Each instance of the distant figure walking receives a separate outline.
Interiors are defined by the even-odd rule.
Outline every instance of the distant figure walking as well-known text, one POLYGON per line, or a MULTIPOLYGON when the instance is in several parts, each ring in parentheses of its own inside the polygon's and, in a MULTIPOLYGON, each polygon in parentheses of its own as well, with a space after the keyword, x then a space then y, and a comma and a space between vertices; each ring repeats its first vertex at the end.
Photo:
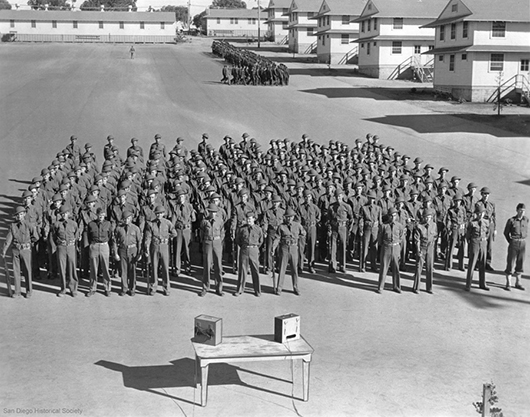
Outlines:
POLYGON ((134 45, 131 45, 130 52, 129 50, 130 54, 130 58, 133 59, 134 59, 134 55, 135 51, 134 45))

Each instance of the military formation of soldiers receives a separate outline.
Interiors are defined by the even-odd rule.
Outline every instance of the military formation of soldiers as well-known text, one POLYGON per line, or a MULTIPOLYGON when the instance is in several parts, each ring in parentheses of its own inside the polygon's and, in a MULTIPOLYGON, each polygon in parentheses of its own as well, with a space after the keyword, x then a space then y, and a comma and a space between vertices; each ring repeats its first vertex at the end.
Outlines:
MULTIPOLYGON (((422 270, 426 271, 426 291, 432 294, 434 265, 449 272, 454 266, 464 271, 464 257, 469 257, 465 290, 470 291, 475 267, 479 272, 479 288, 489 291, 484 274, 491 268, 492 248, 497 228, 497 214, 488 189, 469 182, 464 190, 457 175, 448 177, 449 168, 441 167, 436 171, 418 157, 414 159, 380 143, 378 136, 369 134, 350 145, 333 139, 326 145, 315 142, 304 133, 300 141, 272 139, 267 150, 245 132, 237 142, 227 135, 219 149, 213 148, 205 132, 196 150, 187 151, 182 137, 169 152, 158 133, 146 154, 134 137, 123 158, 112 136, 108 136, 100 164, 89 143, 80 148, 75 137, 22 193, 23 205, 17 207, 2 252, 3 259, 11 247, 15 288, 13 296, 20 297, 22 274, 25 278, 27 298, 32 295, 32 278, 40 279, 43 269, 51 280, 60 276, 58 296, 78 294, 79 277, 91 278, 86 296, 94 295, 101 276, 105 295, 111 295, 111 278, 113 274, 121 278, 120 295, 135 296, 138 271, 146 281, 148 296, 157 294, 160 275, 163 295, 170 295, 172 275, 177 280, 182 273, 191 274, 198 262, 190 254, 190 246, 198 247, 202 264, 202 287, 197 295, 204 296, 210 291, 213 279, 217 295, 224 295, 224 270, 228 263, 239 278, 233 296, 245 293, 247 274, 251 275, 254 295, 261 296, 260 274, 271 275, 273 293, 282 294, 286 272, 290 268, 293 293, 300 296, 299 273, 316 274, 318 263, 326 265, 328 273, 346 273, 348 267, 380 274, 374 288, 379 293, 383 290, 388 270, 392 271, 394 292, 401 292, 400 273, 405 270, 414 271, 413 293, 419 292, 422 270)), ((507 221, 503 233, 508 243, 505 290, 525 288, 521 285, 528 225, 524 203, 516 206, 517 213, 507 221)), ((11 281, 8 274, 8 290, 11 295, 11 281)))
POLYGON ((276 63, 253 52, 236 47, 225 41, 214 40, 212 44, 212 53, 223 58, 230 66, 224 65, 222 72, 223 77, 221 82, 227 84, 250 85, 268 85, 281 86, 288 85, 289 81, 289 73, 288 69, 285 65, 276 63))

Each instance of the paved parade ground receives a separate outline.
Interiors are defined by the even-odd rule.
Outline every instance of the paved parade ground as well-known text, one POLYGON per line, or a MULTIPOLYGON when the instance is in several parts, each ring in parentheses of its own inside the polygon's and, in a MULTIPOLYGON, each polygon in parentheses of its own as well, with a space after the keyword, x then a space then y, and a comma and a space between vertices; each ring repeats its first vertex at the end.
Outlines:
MULTIPOLYGON (((353 71, 303 63, 288 54, 272 54, 292 69, 289 87, 228 86, 220 83, 222 62, 210 54, 209 39, 176 45, 137 45, 135 60, 128 59, 128 45, 56 44, 0 44, 0 237, 3 243, 15 204, 28 184, 68 144, 70 135, 77 135, 80 145, 91 141, 100 163, 106 135, 113 135, 122 155, 134 136, 145 151, 157 132, 170 149, 181 135, 188 150, 196 147, 202 133, 207 132, 216 148, 227 134, 237 140, 246 131, 266 148, 270 139, 288 138, 299 141, 304 132, 321 144, 333 139, 349 144, 371 132, 402 153, 421 157, 437 169, 443 165, 450 169, 448 176, 461 175, 463 186, 472 181, 491 189, 491 200, 496 204, 498 224, 492 264, 496 271, 486 274, 491 291, 464 291, 465 272, 434 270, 434 295, 411 293, 413 270, 402 273, 402 295, 387 291, 376 295, 377 275, 351 268, 345 273, 327 274, 327 266, 317 265, 317 274, 300 276, 300 298, 292 295, 289 276, 282 297, 272 295, 270 278, 262 274, 263 296, 221 297, 212 294, 199 298, 202 267, 173 281, 172 296, 103 297, 57 298, 58 281, 35 281, 32 299, 8 299, 3 270, 0 275, 0 414, 60 414, 98 416, 477 416, 472 403, 481 399, 482 384, 493 381, 505 416, 527 416, 530 409, 530 297, 528 270, 522 281, 527 291, 503 290, 506 247, 502 229, 520 201, 530 205, 530 134, 491 126, 494 111, 482 116, 485 124, 462 117, 454 103, 431 103, 429 96, 416 100, 389 100, 389 91, 414 87, 412 83, 383 81, 355 76, 353 71), (222 318, 225 335, 261 335, 273 333, 274 316, 292 312, 300 315, 302 334, 315 350, 311 366, 309 402, 302 402, 301 364, 282 361, 210 366, 208 406, 200 407, 200 390, 194 390, 193 318, 203 313, 222 318)), ((505 120, 529 121, 529 110, 505 110, 505 120)), ((235 286, 234 276, 229 269, 225 277, 229 293, 235 286)), ((146 288, 141 278, 140 292, 146 288)))

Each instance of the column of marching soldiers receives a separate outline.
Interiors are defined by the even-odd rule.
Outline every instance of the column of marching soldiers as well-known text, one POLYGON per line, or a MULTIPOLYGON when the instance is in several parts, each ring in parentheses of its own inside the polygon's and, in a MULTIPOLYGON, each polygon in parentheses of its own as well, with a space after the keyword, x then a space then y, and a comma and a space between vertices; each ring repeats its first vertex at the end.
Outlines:
MULTIPOLYGON (((209 144, 208 134, 204 134, 197 150, 188 151, 180 137, 169 153, 158 134, 146 155, 134 137, 123 159, 111 135, 104 147, 104 160, 100 165, 90 143, 80 147, 75 136, 23 193, 23 205, 17 206, 2 252, 4 260, 9 247, 12 251, 15 297, 20 297, 22 274, 25 278, 27 298, 32 295, 32 277, 39 280, 45 270, 49 279, 60 278, 59 296, 78 293, 79 276, 90 279, 86 296, 94 295, 101 276, 105 295, 111 295, 111 275, 121 277, 121 295, 135 296, 138 271, 146 281, 148 295, 155 295, 161 277, 163 294, 170 295, 171 274, 178 279, 182 272, 192 274, 191 246, 198 247, 203 266, 201 296, 210 291, 210 281, 215 280, 217 295, 223 295, 223 259, 239 277, 234 296, 243 294, 248 273, 252 276, 254 295, 261 296, 260 272, 271 275, 273 293, 281 295, 287 268, 291 270, 293 293, 299 296, 298 273, 316 274, 316 263, 326 264, 328 273, 346 272, 348 262, 362 273, 369 269, 380 274, 374 286, 379 294, 383 288, 388 270, 392 270, 394 292, 401 292, 400 272, 414 267, 413 292, 418 293, 422 269, 426 270, 426 291, 432 294, 434 261, 439 261, 442 269, 449 271, 455 266, 463 272, 465 255, 469 257, 465 290, 470 291, 474 269, 479 268, 479 287, 487 291, 485 272, 491 269, 491 250, 496 231, 495 205, 489 200, 490 190, 470 182, 463 190, 458 176, 447 177, 448 169, 441 166, 435 176, 433 166, 400 154, 393 147, 380 144, 378 136, 368 134, 365 140, 357 139, 351 147, 339 141, 330 140, 328 145, 319 144, 304 134, 301 141, 271 140, 267 151, 245 132, 239 144, 227 135, 218 151, 209 144)), ((510 290, 510 277, 515 273, 515 288, 524 289, 520 282, 528 222, 522 203, 517 206, 517 215, 508 220, 503 233, 509 243, 505 289, 510 290)), ((11 282, 7 266, 8 290, 11 296, 11 282)))
POLYGON ((250 85, 268 85, 281 86, 288 85, 289 81, 289 72, 287 67, 283 64, 278 64, 266 58, 247 50, 238 48, 225 41, 219 41, 215 40, 212 44, 212 53, 222 58, 232 66, 224 65, 222 72, 223 77, 220 82, 227 84, 250 85))

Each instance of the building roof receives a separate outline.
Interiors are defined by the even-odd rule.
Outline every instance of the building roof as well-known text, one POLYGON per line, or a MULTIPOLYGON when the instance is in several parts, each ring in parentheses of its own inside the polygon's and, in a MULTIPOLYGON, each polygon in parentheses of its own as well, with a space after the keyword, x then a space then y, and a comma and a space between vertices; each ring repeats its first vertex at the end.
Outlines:
POLYGON ((393 36, 387 35, 376 35, 374 36, 359 38, 353 42, 361 43, 373 40, 380 41, 431 41, 432 39, 433 43, 435 39, 434 35, 431 36, 413 35, 393 36))
POLYGON ((468 52, 507 53, 530 53, 530 45, 469 45, 465 46, 458 46, 442 48, 436 48, 425 52, 422 54, 446 54, 451 53, 462 52, 467 51, 468 52))
POLYGON ((280 9, 289 8, 291 4, 292 0, 270 0, 268 5, 266 9, 264 10, 273 9, 280 9))
POLYGON ((447 0, 368 0, 359 18, 353 20, 355 23, 369 18, 373 16, 379 18, 392 18, 396 17, 409 18, 432 18, 437 16, 446 4, 447 0))
POLYGON ((358 35, 359 31, 355 29, 326 29, 319 31, 315 32, 316 35, 329 34, 347 34, 358 35))
POLYGON ((315 19, 327 15, 349 15, 352 17, 358 17, 362 11, 365 5, 367 0, 323 0, 319 10, 317 14, 312 18, 315 19))
POLYGON ((40 10, 0 10, 0 20, 8 20, 27 21, 31 20, 42 21, 88 21, 92 22, 103 21, 109 21, 116 22, 120 21, 129 22, 148 22, 152 21, 159 22, 176 22, 175 12, 141 12, 93 11, 56 11, 50 10, 46 11, 40 10))
MULTIPOLYGON (((238 8, 236 9, 206 9, 206 15, 202 18, 206 19, 219 18, 258 18, 258 9, 248 9, 238 8)), ((261 20, 265 20, 267 18, 267 14, 261 9, 261 20)))
POLYGON ((304 12, 312 12, 316 13, 319 11, 322 1, 323 0, 292 0, 289 8, 289 12, 297 12, 295 13, 304 12))
POLYGON ((525 22, 530 22, 530 1, 508 0, 488 2, 481 0, 450 0, 440 12, 436 19, 424 27, 434 27, 462 20, 471 21, 502 21, 525 22), (456 10, 453 11, 453 5, 456 5, 456 10))
POLYGON ((271 18, 266 20, 266 23, 279 23, 288 22, 288 18, 284 17, 274 17, 276 18, 271 18))
POLYGON ((287 26, 288 29, 299 28, 316 28, 317 26, 316 22, 307 22, 305 23, 300 23, 292 24, 287 26))

